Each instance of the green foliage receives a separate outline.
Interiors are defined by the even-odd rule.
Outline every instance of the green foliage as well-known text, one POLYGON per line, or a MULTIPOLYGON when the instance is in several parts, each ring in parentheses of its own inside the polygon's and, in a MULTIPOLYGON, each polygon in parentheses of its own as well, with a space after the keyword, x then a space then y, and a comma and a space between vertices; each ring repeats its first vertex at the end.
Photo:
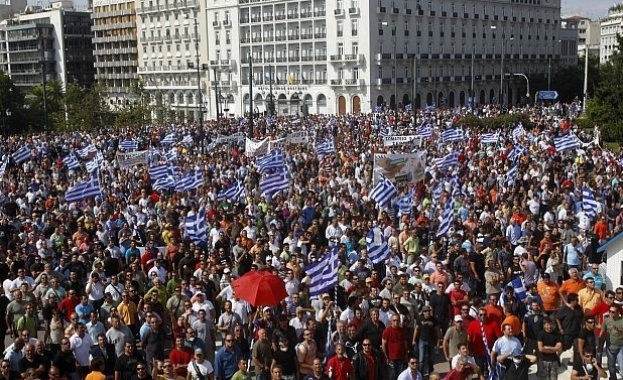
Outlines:
POLYGON ((472 115, 468 115, 459 119, 456 124, 471 127, 475 127, 482 131, 493 131, 499 129, 505 129, 516 125, 522 123, 525 128, 531 128, 533 125, 528 114, 507 114, 499 117, 491 118, 482 118, 472 115))

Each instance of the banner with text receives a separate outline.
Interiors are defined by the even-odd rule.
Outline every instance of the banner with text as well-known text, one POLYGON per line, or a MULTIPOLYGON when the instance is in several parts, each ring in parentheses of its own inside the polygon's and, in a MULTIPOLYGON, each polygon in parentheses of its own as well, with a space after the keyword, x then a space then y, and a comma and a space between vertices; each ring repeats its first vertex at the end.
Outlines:
POLYGON ((117 162, 120 168, 125 169, 137 165, 147 165, 148 161, 149 152, 145 149, 144 151, 130 152, 125 153, 117 152, 116 157, 117 162))
POLYGON ((408 136, 390 136, 384 137, 384 146, 393 146, 406 144, 413 143, 417 146, 421 146, 421 139, 414 135, 410 135, 408 136))
POLYGON ((374 154, 374 167, 373 176, 375 185, 382 176, 389 179, 396 184, 408 184, 412 185, 421 180, 424 179, 426 163, 426 152, 422 151, 420 152, 401 154, 374 154))
POLYGON ((264 139, 260 141, 252 139, 246 138, 245 151, 246 156, 249 157, 259 156, 268 153, 269 141, 268 139, 264 139))
POLYGON ((224 135, 218 135, 217 140, 216 138, 216 143, 234 143, 241 144, 246 141, 245 140, 246 137, 244 132, 238 132, 228 136, 224 135))

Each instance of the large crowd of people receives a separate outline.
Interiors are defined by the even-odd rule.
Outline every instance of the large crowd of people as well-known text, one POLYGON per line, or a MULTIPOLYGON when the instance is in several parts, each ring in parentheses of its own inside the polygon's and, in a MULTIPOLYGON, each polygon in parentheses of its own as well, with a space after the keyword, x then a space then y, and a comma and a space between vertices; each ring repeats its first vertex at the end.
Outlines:
POLYGON ((623 288, 609 289, 600 245, 623 229, 620 155, 601 146, 593 131, 579 131, 564 114, 555 115, 541 107, 507 110, 528 114, 533 124, 515 135, 516 125, 500 130, 494 143, 479 141, 484 131, 455 123, 469 111, 483 118, 496 118, 503 112, 493 105, 471 110, 430 110, 362 115, 265 117, 254 119, 253 138, 276 140, 292 132, 307 131, 310 142, 283 147, 290 182, 289 189, 268 197, 259 190, 260 175, 254 158, 235 142, 220 143, 218 137, 250 132, 247 120, 241 118, 207 122, 202 132, 197 125, 167 125, 117 131, 51 133, 35 136, 4 136, 0 141, 4 173, 0 185, 0 314, 1 380, 239 380, 243 379, 336 380, 455 380, 494 375, 500 380, 523 380, 535 366, 539 379, 553 380, 570 364, 572 379, 616 378, 623 370, 623 288), (377 205, 368 197, 374 186, 374 153, 406 153, 425 150, 427 157, 425 178, 409 185, 397 184, 400 197, 410 193, 414 204, 407 210, 377 205), (182 172, 201 171, 204 184, 194 191, 155 190, 146 165, 120 166, 115 158, 122 141, 138 141, 138 150, 149 150, 150 162, 167 163, 171 145, 163 146, 161 139, 175 133, 173 164, 182 172), (288 296, 278 305, 252 305, 237 297, 230 284, 234 279, 252 271, 271 271, 283 278, 288 296), (91 176, 84 167, 69 170, 62 158, 92 144, 103 159, 98 166, 102 195, 71 203, 64 200, 65 190, 91 176), (310 279, 304 270, 336 246, 339 253, 338 287, 311 298, 310 279), (366 236, 379 228, 392 252, 389 258, 374 265, 367 254, 366 236), (204 241, 189 239, 185 220, 205 209, 207 226, 204 241), (384 146, 384 135, 415 135, 420 127, 431 127, 432 135, 421 138, 421 143, 384 146), (552 139, 572 133, 584 141, 580 148, 558 152, 552 139), (244 196, 231 200, 218 196, 236 180, 244 184, 244 196), (462 127, 466 138, 450 143, 441 142, 444 129, 462 127), (453 202, 453 219, 446 233, 438 234, 447 202, 453 202), (590 187, 597 205, 593 216, 583 206, 583 190, 590 187), (17 165, 8 157, 23 146, 31 148, 31 157, 17 165), (314 148, 317 141, 332 141, 336 152, 319 156, 314 148), (435 163, 450 152, 458 153, 457 165, 442 168, 435 163), (573 361, 560 361, 561 353, 573 349, 573 361), (434 366, 447 361, 449 370, 442 374, 434 366), (507 173, 515 166, 518 174, 509 180, 507 173), (517 278, 526 291, 517 290, 517 278))

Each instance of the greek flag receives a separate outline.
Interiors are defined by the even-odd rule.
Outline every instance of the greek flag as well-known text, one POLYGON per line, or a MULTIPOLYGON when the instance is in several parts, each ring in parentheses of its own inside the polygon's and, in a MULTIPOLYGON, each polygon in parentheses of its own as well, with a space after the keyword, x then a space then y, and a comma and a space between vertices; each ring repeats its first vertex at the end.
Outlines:
POLYGON ((421 136, 419 137, 427 138, 432 137, 433 133, 433 129, 430 124, 426 124, 426 126, 423 122, 420 126, 421 127, 416 128, 416 135, 421 136))
POLYGON ((175 133, 171 133, 167 135, 160 141, 161 144, 166 145, 175 143, 176 141, 175 133))
POLYGON ((440 170, 445 170, 458 165, 458 154, 457 152, 453 152, 441 158, 434 159, 433 162, 440 170))
POLYGON ((175 186, 175 191, 191 191, 197 189, 203 185, 203 176, 200 170, 196 170, 195 172, 186 176, 179 181, 175 186))
POLYGON ((406 111, 410 112, 414 109, 413 108, 412 104, 406 104, 408 105, 404 105, 406 106, 404 107, 406 111))
POLYGON ((100 169, 99 168, 100 164, 99 164, 97 159, 93 159, 85 163, 85 167, 87 172, 89 173, 93 173, 100 169))
POLYGON ((153 185, 154 189, 158 191, 175 189, 176 184, 176 180, 170 175, 167 176, 159 179, 155 181, 153 185))
POLYGON ((384 138, 389 136, 393 134, 392 133, 390 127, 387 125, 382 125, 381 127, 380 125, 379 136, 380 136, 384 138))
POLYGON ((161 165, 157 166, 149 166, 148 171, 149 175, 153 181, 156 181, 165 178, 170 175, 169 174, 169 167, 166 165, 161 165))
POLYGON ((439 237, 445 235, 449 232, 451 226, 454 219, 454 201, 451 199, 447 199, 445 205, 444 209, 441 216, 441 220, 436 236, 439 237))
POLYGON ((379 206, 383 206, 389 203, 393 197, 397 196, 397 190, 393 183, 387 178, 382 178, 370 193, 369 197, 376 202, 379 206))
POLYGON ((508 170, 505 176, 505 185, 514 185, 515 181, 517 180, 518 174, 518 165, 514 165, 511 169, 508 170))
POLYGON ((316 153, 318 156, 322 158, 322 157, 335 154, 335 149, 333 140, 329 140, 321 143, 315 146, 316 153))
POLYGON ((305 267, 305 273, 311 278, 309 291, 311 296, 319 296, 324 292, 336 286, 338 282, 338 271, 339 263, 337 249, 336 245, 332 250, 316 263, 313 263, 305 267))
POLYGON ((8 162, 8 158, 7 160, 6 158, 0 166, 0 177, 1 179, 4 175, 7 167, 8 162))
POLYGON ((177 151, 174 147, 167 152, 165 154, 165 158, 167 162, 170 162, 176 159, 177 157, 177 151))
POLYGON ((24 145, 12 154, 13 159, 16 164, 20 164, 30 159, 31 153, 31 149, 26 145, 24 145))
POLYGON ((507 157, 509 161, 515 161, 518 159, 520 155, 527 154, 528 152, 527 148, 526 148, 521 144, 516 144, 513 148, 513 150, 509 153, 507 157))
POLYGON ((261 193, 271 197, 276 193, 280 191, 288 190, 290 185, 290 180, 287 171, 280 171, 268 175, 262 179, 261 179, 259 184, 261 193))
POLYGON ((130 140, 124 140, 126 141, 122 141, 119 145, 119 150, 124 151, 133 151, 138 150, 138 141, 130 140))
POLYGON ((194 141, 191 135, 185 135, 181 142, 185 145, 187 146, 191 146, 194 142, 194 141))
POLYGON ((237 180, 228 188, 220 190, 217 195, 217 201, 228 200, 237 201, 242 195, 244 191, 244 188, 241 183, 237 180))
POLYGON ((462 129, 460 128, 457 128, 453 129, 448 129, 443 131, 442 134, 442 138, 444 143, 456 142, 461 141, 464 139, 464 133, 462 129))
POLYGON ((432 197, 433 204, 437 204, 443 193, 443 182, 440 181, 437 185, 433 188, 432 197))
POLYGON ((381 113, 382 111, 382 107, 381 105, 377 105, 376 107, 375 105, 375 113, 381 113))
POLYGON ((75 170, 79 168, 80 168, 80 163, 73 153, 70 153, 69 155, 64 158, 63 159, 63 163, 71 170, 75 170))
MULTIPOLYGON (((506 285, 513 287, 515 296, 521 301, 522 301, 527 298, 527 294, 522 278, 520 277, 514 279, 506 285)), ((503 306, 506 302, 506 297, 505 292, 502 292, 502 296, 499 301, 501 306, 503 306)))
POLYGON ((495 133, 486 133, 482 134, 480 138, 480 142, 484 144, 495 143, 497 143, 499 139, 499 132, 495 133))
POLYGON ((376 242, 372 241, 373 242, 367 244, 368 255, 370 259, 375 265, 383 262, 390 256, 391 252, 389 247, 387 243, 384 238, 383 234, 381 232, 380 237, 380 242, 376 242))
POLYGON ((258 171, 263 174, 267 172, 272 169, 278 169, 278 171, 282 171, 285 167, 283 152, 280 150, 278 150, 263 156, 256 160, 256 164, 258 167, 258 171))
POLYGON ((93 144, 89 144, 89 145, 83 148, 76 151, 76 152, 79 156, 83 158, 87 158, 93 154, 97 153, 97 149, 93 144))
POLYGON ((526 132, 522 124, 520 123, 518 126, 513 129, 512 133, 512 137, 515 141, 526 134, 526 132))
POLYGON ((578 138, 573 134, 569 134, 561 137, 554 138, 554 144, 557 151, 562 152, 568 150, 576 149, 580 147, 580 142, 578 138))
POLYGON ((458 174, 455 173, 451 178, 450 180, 450 184, 452 193, 451 194, 453 198, 455 198, 460 195, 461 191, 461 185, 458 178, 458 174))
POLYGON ((207 236, 206 227, 207 225, 205 217, 206 214, 204 209, 200 209, 196 214, 192 215, 187 215, 185 222, 185 234, 187 238, 196 243, 201 242, 207 241, 207 236))
POLYGON ((406 215, 410 214, 412 210, 415 205, 415 201, 413 197, 414 195, 412 191, 407 194, 403 196, 398 198, 394 203, 394 204, 398 209, 400 214, 402 215, 406 215))
POLYGON ((594 220, 597 215, 599 207, 599 203, 595 198, 594 193, 591 189, 585 186, 582 191, 582 208, 584 212, 585 212, 589 219, 594 220))
POLYGON ((69 203, 82 201, 95 196, 101 196, 101 189, 98 176, 96 175, 89 180, 85 182, 80 183, 68 189, 65 194, 65 200, 69 203))

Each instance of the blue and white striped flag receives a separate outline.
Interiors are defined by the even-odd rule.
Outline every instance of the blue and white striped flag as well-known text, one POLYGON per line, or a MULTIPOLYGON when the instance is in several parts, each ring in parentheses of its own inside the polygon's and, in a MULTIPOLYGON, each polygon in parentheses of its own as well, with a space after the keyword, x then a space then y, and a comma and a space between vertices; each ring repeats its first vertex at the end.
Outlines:
POLYGON ((436 205, 440 199, 443 193, 444 185, 442 181, 441 181, 437 183, 437 185, 433 188, 432 195, 432 201, 434 205, 436 205))
POLYGON ((463 129, 459 128, 456 128, 452 129, 448 129, 443 131, 442 134, 442 138, 444 143, 456 142, 465 140, 464 139, 464 133, 463 129))
POLYGON ((90 173, 94 173, 98 171, 100 166, 100 165, 95 158, 85 163, 85 167, 87 172, 90 173))
POLYGON ((101 196, 102 194, 98 176, 96 175, 90 179, 84 182, 78 184, 68 189, 65 194, 65 200, 69 203, 82 201, 92 197, 101 196))
POLYGON ((169 175, 167 176, 159 179, 155 181, 153 185, 154 189, 158 191, 167 190, 171 190, 175 189, 176 183, 177 183, 173 176, 169 175))
POLYGON ((175 133, 171 133, 167 135, 160 141, 161 144, 166 145, 172 144, 176 142, 176 138, 175 133))
POLYGON ((196 214, 188 216, 188 214, 186 218, 184 228, 185 226, 185 234, 187 238, 196 243, 203 242, 207 241, 207 232, 206 230, 207 224, 205 216, 205 209, 201 208, 196 214))
POLYGON ((395 197, 398 193, 396 188, 394 184, 390 180, 386 178, 382 178, 372 190, 369 195, 369 198, 375 201, 379 206, 383 206, 389 203, 393 197, 395 197))
POLYGON ((176 184, 175 189, 177 191, 191 191, 197 189, 203 185, 203 175, 201 171, 197 170, 193 173, 188 175, 183 178, 176 184))
POLYGON ((398 209, 400 214, 403 215, 409 215, 412 211, 413 207, 415 207, 414 193, 411 190, 409 193, 398 198, 394 203, 394 204, 398 209))
POLYGON ((504 184, 508 186, 509 185, 514 185, 517 179, 519 171, 518 169, 519 165, 514 165, 513 167, 508 170, 505 176, 505 179, 504 184))
POLYGON ((320 143, 315 146, 316 154, 321 158, 325 156, 332 155, 336 154, 335 153, 335 149, 333 140, 330 140, 320 143))
POLYGON ((272 169, 277 169, 277 171, 282 171, 285 167, 283 152, 279 150, 272 153, 272 152, 264 156, 263 156, 256 160, 256 164, 258 167, 258 171, 263 174, 267 172, 272 169))
POLYGON ((171 162, 175 160, 177 157, 177 149, 175 148, 173 148, 171 149, 165 153, 165 158, 167 162, 171 162))
POLYGON ((484 144, 488 144, 492 143, 494 144, 498 142, 499 140, 499 132, 495 132, 497 133, 485 133, 480 136, 480 142, 484 144))
POLYGON ((16 164, 20 164, 30 159, 31 155, 31 149, 26 145, 24 145, 12 154, 13 159, 16 164))
POLYGON ((1 179, 4 175, 5 174, 8 162, 8 158, 4 160, 0 166, 0 177, 1 179))
POLYGON ((408 104, 404 106, 406 107, 404 107, 407 112, 411 112, 413 109, 413 107, 411 103, 408 104))
POLYGON ((598 214, 599 208, 599 202, 595 199, 594 192, 589 188, 585 186, 582 190, 582 208, 585 213, 589 219, 594 220, 598 214))
POLYGON ((165 165, 160 165, 158 166, 152 166, 148 167, 148 171, 149 175, 150 176, 152 181, 156 181, 165 178, 170 175, 169 170, 169 166, 165 165))
POLYGON ((443 212, 442 212, 440 224, 436 236, 439 237, 445 235, 449 232, 451 226, 454 219, 454 201, 451 199, 447 199, 445 205, 443 212))
POLYGON ((231 185, 231 186, 218 192, 217 197, 216 196, 217 201, 227 200, 238 201, 244 192, 244 188, 239 180, 235 180, 231 185))
POLYGON ((431 125, 422 123, 420 127, 416 128, 416 135, 421 137, 426 138, 432 137, 433 133, 433 129, 431 125))
POLYGON ((290 183, 290 179, 287 171, 279 171, 268 175, 260 180, 259 184, 261 193, 266 195, 272 198, 274 194, 278 193, 280 191, 285 191, 289 189, 290 183))
POLYGON ((124 140, 126 141, 122 141, 119 145, 119 150, 124 151, 134 151, 138 150, 138 145, 139 147, 138 141, 132 140, 124 140))
POLYGON ((71 170, 75 170, 79 168, 80 168, 80 163, 73 153, 69 153, 69 155, 64 158, 63 159, 63 163, 71 170))
POLYGON ((515 141, 526 134, 526 132, 522 124, 520 123, 518 126, 513 129, 512 133, 512 137, 515 141))
POLYGON ((192 136, 190 135, 185 135, 181 142, 182 142, 183 145, 189 146, 193 145, 194 141, 192 136))
POLYGON ((580 147, 580 140, 573 134, 569 134, 561 137, 554 138, 554 144, 557 151, 562 152, 568 150, 576 149, 580 147))
POLYGON ((85 147, 76 151, 76 152, 80 157, 85 158, 93 157, 97 152, 98 151, 96 147, 92 144, 90 144, 85 147))
POLYGON ((380 237, 380 242, 373 241, 367 244, 368 256, 369 258, 375 265, 383 262, 391 256, 391 251, 387 243, 384 238, 383 234, 381 232, 380 237))
POLYGON ((305 268, 305 273, 311 278, 309 292, 311 297, 319 296, 324 292, 335 287, 338 283, 338 272, 339 264, 337 246, 335 246, 332 250, 317 262, 309 265, 305 268))
POLYGON ((510 153, 509 153, 507 158, 508 160, 513 162, 517 160, 520 156, 520 155, 524 155, 528 153, 528 149, 526 148, 521 144, 515 144, 513 148, 510 153))
POLYGON ((433 160, 434 165, 435 165, 441 170, 446 170, 458 165, 458 158, 459 156, 457 152, 452 152, 447 155, 443 157, 439 158, 433 160))
MULTIPOLYGON (((519 277, 514 279, 506 285, 513 287, 515 296, 521 301, 527 298, 527 293, 522 279, 523 278, 519 277)), ((507 301, 506 297, 505 292, 502 292, 502 296, 501 296, 499 301, 501 306, 504 306, 507 301)))
POLYGON ((451 195, 455 200, 461 193, 461 189, 462 189, 461 185, 459 181, 458 174, 454 173, 450 179, 451 195))

